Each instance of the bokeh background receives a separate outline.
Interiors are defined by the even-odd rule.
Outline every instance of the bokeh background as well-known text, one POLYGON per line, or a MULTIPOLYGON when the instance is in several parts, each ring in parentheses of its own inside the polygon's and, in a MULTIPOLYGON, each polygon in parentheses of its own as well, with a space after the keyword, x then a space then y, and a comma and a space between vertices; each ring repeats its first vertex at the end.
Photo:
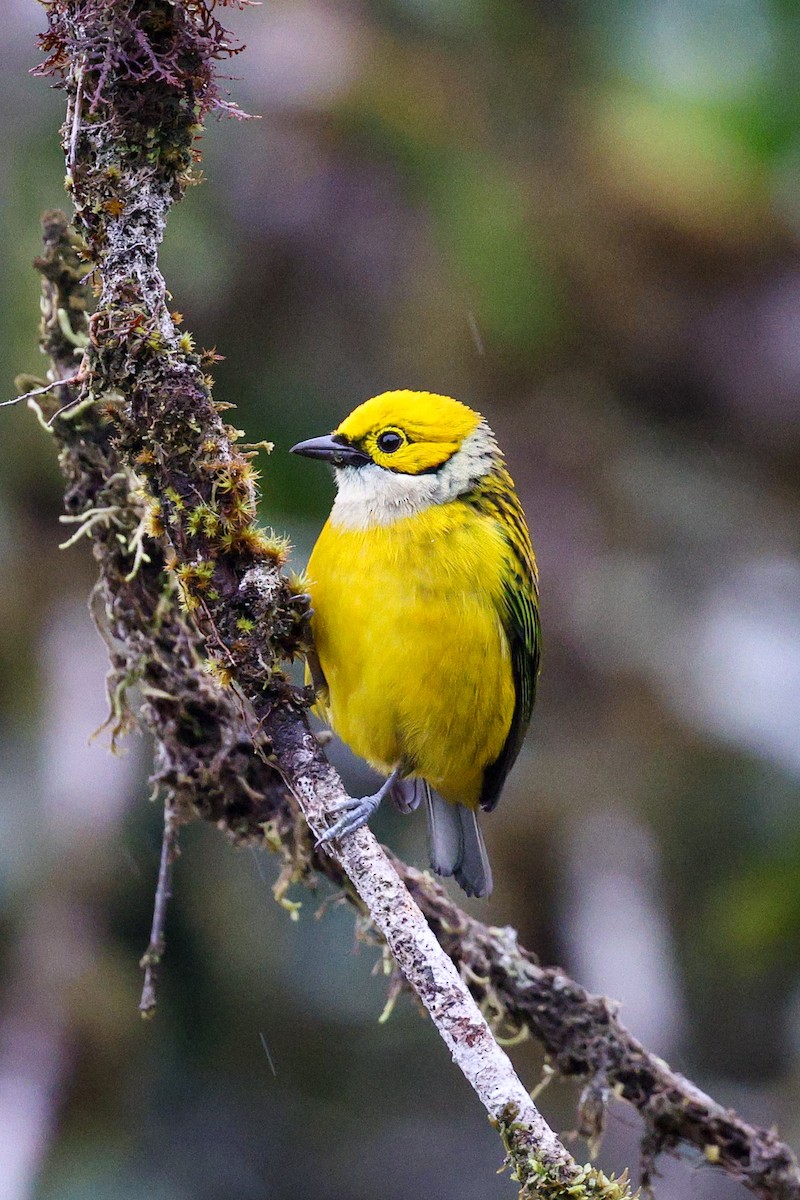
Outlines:
MULTIPOLYGON (((328 473, 285 452, 295 440, 327 431, 361 399, 393 386, 450 392, 484 411, 505 447, 534 531, 542 575, 544 665, 534 726, 499 810, 485 824, 498 887, 491 901, 472 905, 487 921, 518 926, 524 943, 592 988, 618 997, 631 1029, 717 1097, 800 1146, 800 54, 800 2, 784 0, 273 0, 229 19, 249 47, 231 66, 230 94, 259 121, 212 120, 203 142, 205 178, 173 215, 162 260, 168 284, 198 343, 221 351, 217 396, 238 404, 237 424, 277 445, 265 469, 264 522, 291 533, 300 566, 332 499, 328 473)), ((429 1026, 406 997, 385 1025, 376 950, 355 938, 352 915, 330 894, 304 895, 297 923, 272 901, 275 861, 231 848, 213 828, 185 830, 156 1022, 143 1025, 136 1011, 160 841, 160 812, 147 798, 148 745, 133 737, 121 758, 90 733, 104 720, 104 649, 85 607, 94 572, 86 543, 59 552, 60 481, 51 443, 24 408, 0 413, 0 1199, 5 1200, 285 1200, 424 1196, 478 1200, 512 1195, 496 1137, 429 1026)), ((38 213, 64 201, 58 136, 63 96, 29 75, 44 14, 34 0, 3 2, 0 147, 0 391, 10 396, 15 372, 44 370, 36 349, 38 213)), ((745 1191, 696 1159, 662 1162, 660 1200, 733 1200, 745 1191)), ((636 1168, 638 1124, 632 1111, 614 1106, 600 1162, 636 1168)), ((425 863, 424 823, 384 813, 375 828, 413 862, 425 863)), ((565 1132, 574 1124, 575 1087, 554 1083, 541 1099, 549 1118, 565 1132)), ((540 1078, 541 1055, 531 1043, 512 1051, 530 1087, 540 1078)), ((369 787, 363 768, 338 753, 350 786, 369 787)))

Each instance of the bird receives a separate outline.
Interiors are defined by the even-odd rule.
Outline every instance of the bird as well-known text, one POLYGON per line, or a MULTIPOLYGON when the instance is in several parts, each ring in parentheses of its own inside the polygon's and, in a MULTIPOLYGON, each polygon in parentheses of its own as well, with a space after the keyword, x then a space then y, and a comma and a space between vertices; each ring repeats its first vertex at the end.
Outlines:
POLYGON ((338 492, 307 564, 313 650, 307 655, 307 676, 315 688, 317 711, 349 748, 386 778, 375 795, 338 801, 330 814, 337 818, 319 840, 323 843, 346 836, 366 823, 387 796, 404 812, 424 804, 428 815, 431 867, 441 876, 453 876, 468 896, 487 896, 492 891, 492 874, 477 814, 494 808, 526 734, 536 694, 541 642, 537 566, 521 502, 493 433, 482 415, 454 398, 425 391, 393 390, 377 395, 356 407, 331 434, 296 443, 290 452, 331 464, 338 492))

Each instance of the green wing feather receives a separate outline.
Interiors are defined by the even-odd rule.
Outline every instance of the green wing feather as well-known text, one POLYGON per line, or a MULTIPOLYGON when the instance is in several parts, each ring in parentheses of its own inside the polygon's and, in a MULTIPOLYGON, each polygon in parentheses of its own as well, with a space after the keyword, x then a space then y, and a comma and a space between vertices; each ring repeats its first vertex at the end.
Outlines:
POLYGON ((503 592, 501 618, 509 641, 515 690, 515 705, 508 734, 500 755, 485 771, 480 798, 480 807, 489 811, 497 804, 506 778, 518 755, 530 720, 534 704, 540 657, 541 635, 538 605, 538 578, 536 564, 524 515, 512 481, 503 465, 499 463, 495 471, 481 482, 480 493, 473 502, 484 511, 489 511, 502 530, 509 547, 508 575, 503 592))

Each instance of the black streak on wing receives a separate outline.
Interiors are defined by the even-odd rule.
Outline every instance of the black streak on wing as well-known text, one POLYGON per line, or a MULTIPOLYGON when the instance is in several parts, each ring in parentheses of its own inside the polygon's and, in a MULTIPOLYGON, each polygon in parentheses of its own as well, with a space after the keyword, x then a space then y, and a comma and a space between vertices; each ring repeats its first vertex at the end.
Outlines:
POLYGON ((496 806, 506 778, 517 757, 526 733, 534 703, 539 665, 541 638, 535 565, 523 513, 509 477, 502 468, 493 481, 501 486, 483 499, 494 511, 509 544, 512 577, 504 591, 504 610, 501 614, 510 649, 515 693, 515 705, 508 735, 498 759, 485 770, 480 798, 480 808, 489 811, 496 806))
POLYGON ((306 661, 314 690, 318 700, 327 706, 329 692, 327 681, 323 672, 319 658, 315 649, 311 647, 306 654, 306 661))

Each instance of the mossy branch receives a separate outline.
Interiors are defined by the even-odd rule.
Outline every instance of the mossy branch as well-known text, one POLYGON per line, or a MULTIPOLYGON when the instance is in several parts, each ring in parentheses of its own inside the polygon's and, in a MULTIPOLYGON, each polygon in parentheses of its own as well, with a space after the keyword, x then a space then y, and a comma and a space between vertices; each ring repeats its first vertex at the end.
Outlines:
POLYGON ((112 669, 109 686, 115 737, 131 719, 124 696, 135 681, 144 699, 140 718, 156 736, 155 782, 164 786, 173 837, 177 823, 197 814, 215 821, 238 840, 256 839, 281 852, 285 864, 276 891, 281 900, 289 883, 323 873, 336 880, 387 941, 406 980, 418 991, 454 1056, 491 1113, 524 1196, 626 1199, 629 1184, 576 1164, 537 1112, 464 987, 498 1020, 507 1019, 541 1037, 556 1069, 590 1080, 582 1115, 587 1134, 599 1133, 603 1104, 592 1100, 609 1088, 636 1104, 646 1119, 648 1155, 686 1140, 765 1198, 800 1198, 800 1173, 792 1154, 773 1134, 747 1126, 644 1051, 620 1026, 609 1002, 588 995, 558 972, 542 971, 506 931, 488 929, 459 912, 436 882, 401 864, 391 865, 366 829, 336 846, 334 858, 318 854, 285 784, 298 799, 315 835, 326 825, 326 807, 343 789, 305 725, 306 694, 289 684, 280 665, 305 649, 307 599, 282 573, 285 545, 257 525, 257 481, 252 450, 242 446, 211 395, 212 354, 198 354, 169 312, 156 258, 168 212, 190 179, 194 138, 208 109, 226 105, 215 83, 215 63, 232 49, 211 0, 50 0, 43 70, 56 73, 69 98, 63 139, 81 243, 58 213, 45 219, 43 348, 51 356, 53 379, 72 378, 80 358, 81 391, 66 382, 35 404, 50 419, 67 481, 66 515, 80 518, 100 568, 95 608, 109 641, 112 669), (94 269, 101 285, 95 313, 86 318, 85 275, 94 269))

